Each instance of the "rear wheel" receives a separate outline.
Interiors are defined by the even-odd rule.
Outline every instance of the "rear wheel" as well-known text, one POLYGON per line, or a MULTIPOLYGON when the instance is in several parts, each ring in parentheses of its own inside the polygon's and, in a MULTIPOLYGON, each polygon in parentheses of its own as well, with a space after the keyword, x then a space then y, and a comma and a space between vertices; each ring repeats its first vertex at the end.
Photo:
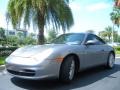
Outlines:
POLYGON ((111 52, 108 57, 107 68, 113 68, 114 66, 115 61, 115 57, 111 52))
POLYGON ((69 82, 73 80, 75 72, 75 61, 73 56, 70 56, 66 58, 63 62, 61 66, 60 74, 59 79, 64 82, 69 82))

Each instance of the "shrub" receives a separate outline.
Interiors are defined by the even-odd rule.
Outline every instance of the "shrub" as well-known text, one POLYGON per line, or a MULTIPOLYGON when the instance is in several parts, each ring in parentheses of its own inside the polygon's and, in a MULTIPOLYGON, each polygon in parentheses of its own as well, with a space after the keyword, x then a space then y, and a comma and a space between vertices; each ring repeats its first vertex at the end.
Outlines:
POLYGON ((0 47, 0 56, 8 56, 9 55, 19 47, 0 47))
POLYGON ((114 46, 114 48, 116 51, 120 51, 120 46, 114 46))
POLYGON ((5 58, 7 57, 0 57, 0 65, 3 65, 5 62, 5 58))

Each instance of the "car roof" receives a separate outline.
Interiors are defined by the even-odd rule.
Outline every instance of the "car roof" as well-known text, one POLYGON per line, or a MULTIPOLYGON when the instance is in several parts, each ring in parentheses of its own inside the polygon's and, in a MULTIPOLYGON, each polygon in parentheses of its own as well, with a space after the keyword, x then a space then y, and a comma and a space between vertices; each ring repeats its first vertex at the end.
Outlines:
POLYGON ((96 34, 85 32, 78 32, 80 33, 75 32, 73 33, 64 33, 67 34, 85 34, 86 35, 91 34, 95 35, 96 34))

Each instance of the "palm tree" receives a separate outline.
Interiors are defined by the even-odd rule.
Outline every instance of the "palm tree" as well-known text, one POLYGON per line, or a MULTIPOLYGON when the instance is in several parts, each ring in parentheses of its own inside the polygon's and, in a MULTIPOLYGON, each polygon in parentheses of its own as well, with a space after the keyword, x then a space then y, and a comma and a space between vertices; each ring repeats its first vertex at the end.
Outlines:
POLYGON ((106 36, 108 37, 109 43, 111 41, 112 31, 113 30, 112 27, 109 26, 105 28, 106 36))
POLYGON ((107 41, 106 37, 107 37, 106 31, 100 31, 99 34, 100 37, 106 41, 107 41))
POLYGON ((104 31, 99 32, 99 36, 105 40, 106 41, 111 42, 113 39, 113 41, 117 41, 118 34, 117 31, 113 30, 113 28, 111 26, 107 26, 109 27, 106 27, 104 31), (112 34, 113 34, 113 35, 112 36, 112 34))
POLYGON ((115 0, 115 6, 120 7, 120 0, 115 0))
POLYGON ((120 9, 118 7, 114 7, 113 10, 113 12, 109 15, 111 15, 111 19, 114 25, 116 25, 118 28, 120 24, 120 9))
POLYGON ((9 0, 8 5, 8 13, 10 13, 10 17, 12 22, 13 27, 16 28, 21 24, 21 21, 24 21, 24 26, 28 26, 29 27, 31 23, 32 22, 33 22, 33 26, 38 28, 39 32, 38 37, 38 44, 44 44, 44 30, 45 26, 52 26, 57 29, 57 30, 62 28, 63 31, 69 30, 69 29, 73 24, 73 18, 71 10, 69 7, 68 2, 70 0, 9 0))
MULTIPOLYGON (((111 19, 113 23, 113 29, 114 30, 114 26, 116 25, 119 29, 120 23, 120 6, 119 5, 115 5, 113 9, 113 12, 109 15, 111 15, 111 19)), ((114 32, 113 30, 112 32, 112 42, 114 42, 113 36, 114 38, 113 34, 114 36, 113 32, 114 32)), ((120 0, 116 0, 117 2, 118 4, 120 0)))

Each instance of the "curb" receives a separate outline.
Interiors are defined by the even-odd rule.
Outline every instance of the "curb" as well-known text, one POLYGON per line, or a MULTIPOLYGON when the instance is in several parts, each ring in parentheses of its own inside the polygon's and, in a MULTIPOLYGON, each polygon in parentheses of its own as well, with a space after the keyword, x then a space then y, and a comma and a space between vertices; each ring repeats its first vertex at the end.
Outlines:
POLYGON ((120 57, 120 54, 116 54, 116 57, 120 57))
POLYGON ((3 71, 5 69, 5 65, 0 65, 0 71, 3 71))
POLYGON ((115 58, 118 58, 116 59, 120 58, 120 56, 115 58))

